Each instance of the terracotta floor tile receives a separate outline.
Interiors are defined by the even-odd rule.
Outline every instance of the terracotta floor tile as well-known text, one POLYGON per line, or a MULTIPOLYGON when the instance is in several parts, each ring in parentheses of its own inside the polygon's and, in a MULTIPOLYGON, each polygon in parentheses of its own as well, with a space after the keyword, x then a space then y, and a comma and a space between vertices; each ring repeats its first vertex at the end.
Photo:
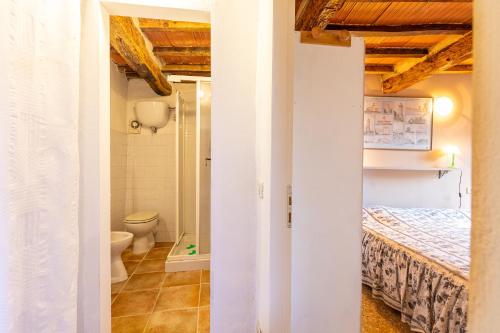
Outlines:
POLYGON ((111 286, 111 294, 114 295, 118 294, 120 292, 127 281, 126 280, 121 282, 116 283, 112 283, 111 286))
POLYGON ((144 258, 147 253, 148 252, 136 255, 134 254, 133 253, 131 249, 126 249, 122 254, 122 260, 124 261, 141 260, 144 258))
POLYGON ((129 276, 133 273, 140 262, 141 261, 127 261, 125 262, 124 263, 125 267, 129 276))
POLYGON ((199 307, 211 305, 210 304, 210 284, 201 284, 200 298, 200 302, 199 307))
POLYGON ((162 288, 155 307, 154 312, 159 311, 188 308, 197 307, 199 303, 199 299, 200 285, 189 285, 187 286, 181 286, 162 288))
POLYGON ((163 259, 157 259, 153 260, 143 260, 138 266, 135 271, 135 273, 157 272, 164 272, 165 270, 165 260, 163 259))
POLYGON ((149 313, 153 310, 155 303, 159 290, 145 290, 147 291, 125 292, 121 292, 113 303, 112 306, 112 317, 126 316, 133 315, 145 314, 149 313))
POLYGON ((126 291, 140 290, 149 289, 157 289, 161 287, 165 273, 159 272, 155 272, 153 273, 146 273, 140 274, 134 273, 129 279, 123 290, 126 291))
POLYGON ((209 307, 199 308, 198 327, 198 333, 210 333, 210 309, 209 307))
POLYGON ((188 309, 186 310, 176 310, 172 311, 156 312, 152 314, 147 330, 148 333, 197 333, 197 325, 198 309, 188 309))
POLYGON ((146 256, 145 259, 166 259, 170 250, 170 248, 154 248, 150 250, 146 256))
POLYGON ((150 315, 129 316, 127 317, 122 317, 112 318, 112 333, 142 333, 146 325, 150 315))
POLYGON ((201 273, 200 269, 195 271, 173 272, 166 273, 166 277, 163 286, 166 287, 173 286, 188 285, 199 284, 200 282, 201 273))
POLYGON ((204 283, 210 283, 210 270, 202 270, 202 277, 201 282, 204 283))
POLYGON ((157 248, 164 248, 169 247, 167 248, 172 248, 174 244, 173 242, 156 242, 154 247, 157 248))

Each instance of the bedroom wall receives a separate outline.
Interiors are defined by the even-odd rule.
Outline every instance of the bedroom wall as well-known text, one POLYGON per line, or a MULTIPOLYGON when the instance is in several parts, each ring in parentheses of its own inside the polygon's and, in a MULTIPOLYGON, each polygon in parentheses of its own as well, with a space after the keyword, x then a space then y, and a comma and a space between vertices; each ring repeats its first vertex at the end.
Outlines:
MULTIPOLYGON (((364 150, 364 165, 374 167, 425 168, 446 167, 449 163, 449 156, 443 153, 443 148, 448 145, 457 145, 461 152, 457 159, 457 166, 463 171, 461 187, 462 196, 462 208, 470 209, 471 198, 470 194, 471 186, 471 152, 472 74, 438 74, 396 94, 385 95, 388 96, 433 97, 447 96, 452 99, 455 106, 452 114, 445 117, 434 114, 433 135, 433 151, 421 152, 381 150, 364 150)), ((458 192, 460 177, 460 170, 453 171, 438 180, 437 172, 379 170, 364 170, 364 205, 371 205, 378 204, 399 207, 422 207, 459 208, 458 192)), ((367 75, 365 79, 365 95, 376 96, 382 96, 380 76, 376 75, 367 75)))

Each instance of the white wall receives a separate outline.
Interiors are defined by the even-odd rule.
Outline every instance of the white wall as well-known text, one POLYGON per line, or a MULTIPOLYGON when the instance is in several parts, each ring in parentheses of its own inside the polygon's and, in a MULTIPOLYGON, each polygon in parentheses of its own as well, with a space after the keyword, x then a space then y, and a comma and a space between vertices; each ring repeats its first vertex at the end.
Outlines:
POLYGON ((256 149, 255 100, 256 74, 257 2, 250 1, 216 0, 211 3, 212 41, 212 215, 212 244, 211 267, 212 271, 211 304, 211 330, 218 333, 247 332, 256 332, 256 304, 255 297, 256 275, 256 198, 257 194, 256 179, 256 149))
POLYGON ((360 332, 361 271, 362 153, 362 117, 364 77, 364 41, 360 38, 352 38, 352 47, 338 47, 319 45, 301 44, 297 33, 295 52, 293 131, 293 189, 292 266, 292 333, 313 332, 360 332))
POLYGON ((500 21, 497 16, 500 11, 500 2, 496 1, 479 0, 474 2, 474 105, 473 146, 473 185, 472 234, 472 256, 471 265, 468 332, 475 333, 500 332, 499 308, 500 304, 500 211, 498 205, 500 201, 500 156, 499 152, 500 136, 500 114, 499 110, 500 100, 500 61, 500 45, 498 36, 500 32, 500 21))
POLYGON ((110 134, 110 140, 111 144, 110 151, 111 193, 111 230, 124 230, 124 226, 123 222, 125 215, 126 194, 127 146, 127 99, 128 83, 124 74, 120 72, 114 64, 110 64, 110 121, 111 125, 110 134))
MULTIPOLYGON (((468 74, 442 74, 435 75, 400 92, 386 96, 433 97, 447 96, 453 100, 455 107, 453 112, 450 116, 444 117, 434 113, 433 136, 433 151, 420 152, 385 150, 364 150, 364 166, 385 167, 429 168, 440 167, 446 167, 450 164, 449 156, 443 153, 443 148, 449 145, 457 145, 462 153, 457 156, 457 166, 463 170, 461 190, 463 195, 462 202, 462 208, 470 208, 471 195, 466 194, 466 189, 471 189, 471 132, 472 102, 472 76, 468 74)), ((459 204, 458 194, 460 171, 456 170, 439 179, 436 172, 365 170, 364 175, 364 205, 379 204, 398 207, 423 207, 458 208, 459 204)), ((376 96, 382 95, 380 77, 375 75, 367 75, 365 83, 365 95, 376 96)))

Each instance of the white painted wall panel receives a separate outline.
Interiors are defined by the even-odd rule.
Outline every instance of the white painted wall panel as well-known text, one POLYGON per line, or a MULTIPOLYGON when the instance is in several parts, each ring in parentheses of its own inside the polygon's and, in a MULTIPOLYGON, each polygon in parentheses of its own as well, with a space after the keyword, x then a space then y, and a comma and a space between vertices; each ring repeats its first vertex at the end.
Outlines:
POLYGON ((292 238, 292 333, 360 332, 361 268, 361 218, 362 196, 362 117, 364 74, 364 45, 362 39, 353 38, 351 48, 304 44, 300 43, 297 35, 295 54, 293 130, 293 215, 292 238))

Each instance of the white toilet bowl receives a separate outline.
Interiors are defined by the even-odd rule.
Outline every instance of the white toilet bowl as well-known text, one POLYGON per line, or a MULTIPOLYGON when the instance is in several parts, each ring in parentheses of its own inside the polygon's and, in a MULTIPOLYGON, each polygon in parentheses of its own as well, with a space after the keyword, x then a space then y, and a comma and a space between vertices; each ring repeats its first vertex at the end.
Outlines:
POLYGON ((154 212, 139 212, 126 216, 124 223, 127 231, 132 233, 134 235, 133 246, 133 254, 140 254, 146 252, 154 246, 155 242, 153 232, 158 223, 158 213, 154 212))
POLYGON ((121 255, 124 250, 131 244, 133 237, 133 233, 126 232, 112 231, 111 234, 111 282, 114 283, 126 280, 128 277, 128 275, 122 260, 121 255))

